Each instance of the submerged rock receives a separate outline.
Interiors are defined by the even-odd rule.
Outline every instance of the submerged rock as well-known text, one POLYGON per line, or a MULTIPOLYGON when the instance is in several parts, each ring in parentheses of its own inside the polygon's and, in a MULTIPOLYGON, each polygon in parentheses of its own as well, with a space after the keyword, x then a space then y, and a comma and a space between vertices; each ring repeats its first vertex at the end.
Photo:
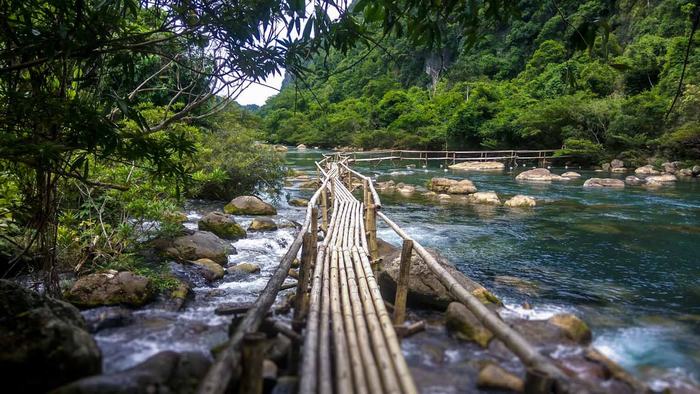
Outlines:
POLYGON ((45 392, 56 387, 82 377, 99 373, 101 369, 101 352, 91 335, 87 332, 85 322, 79 311, 70 304, 29 291, 10 281, 0 279, 0 366, 3 376, 3 392, 11 393, 32 392, 45 392))
POLYGON ((127 308, 119 306, 106 306, 85 310, 82 314, 85 320, 87 328, 90 333, 95 333, 107 328, 121 327, 130 324, 133 320, 133 312, 127 308))
POLYGON ((276 215, 277 212, 274 206, 263 201, 259 198, 255 196, 239 196, 234 199, 225 206, 224 210, 227 214, 242 215, 276 215))
POLYGON ((619 179, 605 178, 590 178, 584 182, 583 187, 590 188, 625 188, 625 182, 619 179))
POLYGON ((394 181, 392 180, 388 180, 390 181, 382 182, 378 182, 374 185, 376 190, 385 191, 389 191, 393 190, 396 186, 394 181))
POLYGON ((660 174, 660 172, 654 169, 652 165, 647 165, 640 167, 635 170, 635 174, 640 175, 656 175, 660 174))
POLYGON ((456 164, 450 165, 449 168, 455 170, 480 171, 498 171, 502 170, 506 167, 503 163, 495 161, 489 162, 464 162, 456 164))
POLYGON ((396 187, 396 191, 399 193, 404 194, 411 194, 415 192, 416 191, 416 187, 412 185, 408 185, 403 183, 399 183, 396 187))
POLYGON ((124 371, 111 374, 100 375, 84 378, 62 387, 54 391, 55 394, 79 394, 98 393, 125 394, 180 393, 184 394, 195 392, 198 384, 206 374, 211 364, 209 357, 202 353, 196 352, 189 352, 179 353, 171 351, 164 351, 153 356, 141 363, 124 371))
POLYGON ((315 180, 309 180, 298 185, 299 188, 306 189, 316 189, 320 187, 320 185, 319 181, 315 180))
POLYGON ((507 390, 518 392, 524 392, 524 383, 522 379, 515 375, 505 370, 499 366, 488 362, 479 372, 477 380, 477 387, 486 389, 507 390))
POLYGON ((288 201, 291 206, 302 207, 307 207, 309 203, 309 200, 301 198, 295 198, 288 201))
POLYGON ((152 300, 155 293, 154 288, 149 278, 127 271, 118 272, 114 271, 91 274, 79 278, 65 296, 68 301, 80 307, 89 307, 124 304, 134 306, 140 306, 152 300))
POLYGON ((501 201, 496 193, 492 191, 487 192, 478 192, 468 195, 468 201, 474 203, 487 204, 496 205, 500 205, 501 201))
POLYGON ((495 283, 513 288, 519 292, 527 295, 534 296, 538 295, 540 291, 538 284, 534 282, 521 278, 513 276, 503 275, 499 275, 494 278, 495 283))
MULTIPOLYGON (((446 308, 450 302, 457 301, 450 292, 431 271, 423 260, 415 252, 412 254, 409 278, 408 305, 423 307, 429 307, 441 309, 446 308)), ((383 261, 382 269, 377 277, 383 297, 391 302, 394 301, 397 280, 400 268, 400 251, 383 242, 384 246, 379 250, 383 261)), ((499 300, 491 293, 478 283, 470 279, 460 272, 434 251, 430 251, 441 266, 445 269, 465 288, 486 304, 500 304, 499 300)))
POLYGON ((487 329, 483 325, 477 317, 464 305, 458 302, 451 302, 448 306, 445 317, 447 328, 460 339, 477 342, 482 348, 488 347, 488 344, 494 335, 487 329))
POLYGON ((278 229, 278 227, 274 220, 267 218, 255 218, 248 227, 248 231, 254 231, 252 232, 261 231, 274 231, 278 229))
POLYGON ((505 201, 504 205, 507 207, 532 207, 536 206, 536 200, 532 197, 524 195, 517 195, 505 201))
POLYGON ((192 234, 175 238, 170 242, 166 242, 162 244, 156 244, 160 248, 170 257, 181 261, 192 261, 204 258, 210 259, 222 265, 227 263, 229 253, 235 253, 235 249, 228 243, 209 231, 197 231, 192 234))
POLYGON ((234 240, 247 237, 246 231, 235 221, 232 215, 219 212, 211 212, 203 217, 198 223, 199 230, 205 231, 209 231, 222 238, 234 240))

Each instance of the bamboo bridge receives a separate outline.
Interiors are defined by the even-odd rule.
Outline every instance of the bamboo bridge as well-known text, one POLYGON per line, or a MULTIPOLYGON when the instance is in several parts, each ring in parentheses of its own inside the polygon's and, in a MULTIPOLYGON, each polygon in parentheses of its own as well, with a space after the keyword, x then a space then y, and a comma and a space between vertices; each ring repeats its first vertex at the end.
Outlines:
POLYGON ((351 168, 351 163, 360 161, 356 155, 336 153, 316 163, 320 185, 308 203, 304 224, 260 296, 238 324, 224 350, 220 352, 198 390, 201 394, 226 393, 237 386, 240 393, 262 393, 263 334, 258 332, 278 294, 293 262, 301 250, 299 274, 290 336, 297 338, 298 349, 292 358, 300 378, 298 393, 417 393, 417 388, 401 351, 397 329, 404 325, 411 257, 414 252, 421 257, 432 272, 457 300, 462 303, 498 338, 517 356, 526 368, 526 392, 544 393, 569 391, 566 376, 551 360, 538 352, 524 337, 502 320, 465 288, 422 246, 381 211, 381 201, 372 180, 351 168), (374 275, 380 263, 377 242, 377 222, 379 218, 403 240, 400 270, 392 316, 387 310, 374 275), (353 195, 353 188, 361 183, 362 202, 353 195))
MULTIPOLYGON (((540 167, 544 167, 555 158, 554 154, 558 149, 547 149, 543 150, 490 150, 468 151, 449 150, 439 151, 411 150, 378 150, 349 152, 345 154, 350 164, 356 163, 380 164, 383 162, 410 161, 421 163, 426 166, 431 162, 442 162, 446 165, 454 164, 464 161, 480 162, 499 161, 515 166, 520 162, 534 161, 538 162, 540 167)), ((562 158, 567 156, 556 156, 557 159, 562 158)))

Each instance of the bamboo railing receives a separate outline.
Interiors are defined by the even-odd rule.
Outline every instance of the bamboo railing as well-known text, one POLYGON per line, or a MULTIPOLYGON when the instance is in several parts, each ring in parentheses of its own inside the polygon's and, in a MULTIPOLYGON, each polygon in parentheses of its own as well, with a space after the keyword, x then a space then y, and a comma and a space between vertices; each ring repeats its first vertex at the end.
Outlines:
MULTIPOLYGON (((519 161, 536 160, 544 162, 554 158, 553 154, 558 149, 544 149, 542 150, 501 150, 479 151, 457 150, 430 151, 424 150, 379 150, 347 152, 342 152, 325 155, 324 159, 346 157, 348 163, 366 163, 401 160, 417 161, 427 163, 431 161, 443 161, 454 164, 461 161, 510 161, 515 162, 519 161)), ((558 159, 566 156, 557 156, 558 159)))

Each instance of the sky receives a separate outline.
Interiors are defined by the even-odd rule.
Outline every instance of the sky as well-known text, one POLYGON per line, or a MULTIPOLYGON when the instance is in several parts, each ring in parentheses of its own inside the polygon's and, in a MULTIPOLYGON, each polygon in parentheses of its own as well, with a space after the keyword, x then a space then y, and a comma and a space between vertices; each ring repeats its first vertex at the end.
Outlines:
MULTIPOLYGON (((269 87, 256 84, 253 84, 243 91, 235 101, 242 105, 255 104, 261 106, 264 104, 268 97, 272 96, 278 93, 278 91, 269 87)), ((269 76, 264 82, 265 85, 273 86, 278 89, 280 88, 285 75, 276 75, 274 76, 269 76)))

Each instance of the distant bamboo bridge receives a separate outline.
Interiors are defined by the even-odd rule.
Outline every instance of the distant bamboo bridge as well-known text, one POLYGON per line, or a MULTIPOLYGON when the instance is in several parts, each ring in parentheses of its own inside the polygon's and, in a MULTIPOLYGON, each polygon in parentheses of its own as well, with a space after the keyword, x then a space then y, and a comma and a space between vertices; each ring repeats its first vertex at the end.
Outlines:
MULTIPOLYGON (((416 394, 417 388, 401 351, 397 329, 405 329, 405 312, 412 252, 420 256, 431 271, 456 299, 464 305, 499 339, 517 356, 526 368, 526 393, 568 392, 568 378, 560 369, 463 286, 420 244, 381 211, 381 201, 370 178, 351 168, 352 163, 392 159, 438 160, 424 151, 383 151, 328 155, 316 163, 320 186, 309 201, 304 222, 300 231, 260 296, 238 324, 225 349, 220 353, 197 391, 202 394, 220 394, 230 391, 232 384, 238 384, 239 393, 262 393, 263 334, 258 332, 286 279, 291 265, 301 250, 300 267, 291 328, 285 329, 301 348, 293 358, 300 381, 298 393, 396 393, 416 394), (377 217, 381 220, 403 240, 393 314, 389 313, 380 293, 375 274, 380 264, 377 240, 377 217), (361 181, 362 201, 358 200, 350 190, 361 181), (366 156, 389 153, 393 154, 375 158, 366 156)), ((535 153, 532 158, 540 158, 539 153, 553 151, 509 151, 500 158, 511 158, 524 152, 535 153)), ((476 159, 464 157, 469 152, 453 152, 449 158, 454 161, 476 159)), ((482 156, 482 160, 494 160, 499 158, 482 156)))
POLYGON ((553 156, 558 149, 547 149, 543 150, 490 150, 468 151, 449 150, 439 151, 409 150, 377 150, 349 152, 343 155, 348 158, 348 164, 359 163, 381 164, 382 162, 409 161, 421 163, 427 166, 429 162, 442 162, 446 165, 455 164, 466 161, 475 162, 490 162, 497 161, 516 166, 520 162, 534 161, 538 162, 540 167, 544 167, 555 159, 564 158, 569 156, 553 156))

